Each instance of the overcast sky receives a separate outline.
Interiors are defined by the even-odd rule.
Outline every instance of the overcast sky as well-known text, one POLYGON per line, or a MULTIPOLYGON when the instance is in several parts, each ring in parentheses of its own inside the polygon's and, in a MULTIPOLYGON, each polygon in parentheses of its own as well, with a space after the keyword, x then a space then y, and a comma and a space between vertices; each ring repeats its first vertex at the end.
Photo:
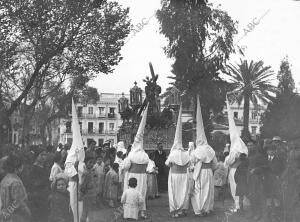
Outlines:
MULTIPOLYGON (((270 65, 277 74, 282 59, 287 55, 292 66, 292 71, 297 87, 299 87, 300 77, 300 64, 299 60, 300 48, 300 1, 286 0, 211 0, 210 2, 221 4, 220 8, 228 12, 233 19, 239 22, 238 27, 239 32, 236 36, 234 42, 246 48, 245 58, 256 61, 263 60, 266 65, 270 65), (253 21, 257 24, 253 30, 245 35, 245 29, 253 21)), ((109 75, 100 75, 89 84, 97 88, 99 92, 122 93, 122 92, 129 93, 129 89, 133 86, 134 81, 137 81, 138 85, 144 88, 145 83, 141 80, 150 75, 148 63, 151 61, 155 72, 159 74, 158 83, 164 91, 171 80, 166 77, 171 75, 171 68, 172 60, 168 59, 164 53, 163 47, 167 45, 167 41, 164 36, 159 33, 159 23, 154 15, 156 10, 161 9, 160 0, 117 0, 124 6, 130 7, 130 11, 129 15, 134 26, 144 21, 149 20, 148 24, 143 27, 137 34, 131 33, 126 40, 127 41, 121 51, 123 59, 115 68, 114 72, 109 75)), ((239 61, 241 55, 232 55, 231 62, 234 63, 239 61)))

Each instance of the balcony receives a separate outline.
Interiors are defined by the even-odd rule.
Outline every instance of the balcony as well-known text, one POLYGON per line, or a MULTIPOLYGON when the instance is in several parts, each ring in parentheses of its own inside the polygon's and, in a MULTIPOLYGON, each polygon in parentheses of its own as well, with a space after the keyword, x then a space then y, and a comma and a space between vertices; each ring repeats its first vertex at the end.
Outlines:
MULTIPOLYGON (((104 129, 100 130, 95 128, 92 129, 94 130, 90 130, 86 129, 80 131, 81 133, 81 135, 104 135, 111 134, 109 135, 114 134, 112 135, 116 134, 117 134, 118 131, 116 130, 102 130, 104 129)), ((65 129, 64 134, 72 134, 72 131, 70 130, 66 130, 65 129)))
POLYGON ((106 134, 117 134, 117 130, 106 130, 106 134))
POLYGON ((99 118, 106 118, 108 116, 104 113, 100 113, 96 116, 99 118))
POLYGON ((108 113, 108 118, 116 118, 116 114, 114 113, 108 113))
POLYGON ((72 133, 72 132, 71 128, 67 128, 65 131, 65 133, 70 133, 68 134, 72 133))

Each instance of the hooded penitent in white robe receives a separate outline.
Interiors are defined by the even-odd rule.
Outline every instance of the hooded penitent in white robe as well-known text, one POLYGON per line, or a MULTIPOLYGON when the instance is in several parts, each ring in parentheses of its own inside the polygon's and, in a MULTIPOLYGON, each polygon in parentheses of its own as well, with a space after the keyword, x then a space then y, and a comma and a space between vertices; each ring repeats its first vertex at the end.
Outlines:
POLYGON ((191 154, 191 161, 194 166, 193 178, 195 182, 191 200, 194 211, 197 216, 203 213, 208 213, 213 210, 214 202, 214 184, 213 173, 212 169, 216 166, 217 162, 214 151, 207 142, 204 130, 199 97, 198 96, 197 105, 197 128, 196 126, 197 133, 196 144, 196 148, 191 154))
POLYGON ((116 149, 117 152, 121 151, 124 155, 125 153, 126 155, 127 151, 125 147, 125 145, 123 141, 119 141, 117 145, 117 151, 116 149))
MULTIPOLYGON (((72 137, 73 139, 72 144, 67 156, 65 163, 65 173, 70 179, 78 174, 79 180, 80 184, 82 178, 82 174, 84 170, 84 161, 85 155, 84 148, 81 135, 80 133, 80 129, 77 115, 73 99, 72 100, 72 137), (79 162, 78 169, 78 173, 74 165, 78 161, 79 162)), ((70 204, 73 214, 74 222, 79 222, 81 217, 82 211, 82 201, 78 201, 78 190, 79 184, 75 180, 69 180, 69 184, 68 188, 70 195, 70 204)))
POLYGON ((129 179, 133 177, 137 179, 137 185, 136 189, 140 192, 143 199, 143 203, 141 207, 141 210, 145 211, 146 209, 146 205, 147 183, 147 175, 146 170, 149 162, 149 158, 147 153, 144 151, 143 146, 143 138, 144 130, 146 123, 147 114, 148 108, 148 104, 143 114, 143 116, 136 135, 135 138, 132 148, 128 156, 124 159, 123 166, 123 170, 128 171, 125 175, 124 186, 124 193, 128 188, 128 183, 129 179))
POLYGON ((174 143, 165 164, 170 167, 168 179, 168 188, 169 204, 169 208, 170 212, 176 212, 188 209, 188 197, 187 199, 188 191, 188 182, 187 171, 189 163, 189 156, 187 151, 184 151, 182 144, 182 123, 181 118, 182 110, 182 106, 180 106, 174 141, 174 143))
POLYGON ((228 100, 226 99, 228 114, 229 130, 231 143, 229 155, 225 159, 224 163, 226 167, 229 167, 228 178, 229 183, 232 197, 233 197, 234 203, 234 208, 236 209, 240 209, 239 201, 239 197, 235 195, 236 193, 236 183, 234 177, 237 168, 239 164, 239 155, 242 153, 246 153, 244 154, 248 155, 248 149, 247 147, 240 137, 239 132, 236 127, 234 120, 232 111, 229 104, 228 100))

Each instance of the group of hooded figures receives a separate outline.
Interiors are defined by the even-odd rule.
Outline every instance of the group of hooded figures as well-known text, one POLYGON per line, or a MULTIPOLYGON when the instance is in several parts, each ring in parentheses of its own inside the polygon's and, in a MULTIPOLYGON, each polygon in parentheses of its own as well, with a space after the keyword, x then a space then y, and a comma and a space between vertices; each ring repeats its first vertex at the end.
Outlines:
MULTIPOLYGON (((174 142, 169 155, 165 163, 170 169, 168 179, 168 186, 169 208, 172 217, 178 217, 186 215, 190 201, 195 214, 201 216, 212 212, 214 205, 214 182, 213 171, 217 166, 217 161, 215 152, 208 143, 205 134, 202 117, 199 96, 197 102, 197 109, 196 146, 190 146, 189 150, 185 151, 182 144, 182 121, 181 119, 182 107, 180 107, 174 142)), ((124 218, 139 219, 137 217, 146 218, 147 180, 147 174, 150 168, 155 168, 155 165, 143 148, 143 138, 147 115, 148 105, 143 112, 143 116, 129 154, 122 162, 119 167, 119 174, 122 174, 123 186, 123 193, 121 201, 124 207, 124 218)), ((234 129, 231 134, 231 148, 230 153, 225 162, 232 165, 232 161, 237 154, 243 153, 247 154, 247 148, 240 138, 238 132, 235 128, 235 124, 232 116, 232 121, 229 120, 229 127, 234 129)), ((84 156, 84 151, 79 149, 82 145, 78 140, 78 148, 75 149, 71 147, 66 163, 66 167, 65 171, 71 178, 78 173, 73 164, 79 161, 78 170, 80 175, 80 162, 83 162, 84 156)), ((69 184, 70 197, 70 201, 74 216, 74 222, 78 211, 78 203, 76 199, 76 181, 71 180, 69 184)), ((232 171, 229 172, 229 180, 232 190, 233 196, 235 195, 234 186, 235 181, 230 179, 230 175, 235 173, 232 171)), ((76 138, 80 138, 80 135, 73 135, 74 140, 72 146, 76 143, 76 138)), ((74 124, 78 122, 75 118, 74 124)))

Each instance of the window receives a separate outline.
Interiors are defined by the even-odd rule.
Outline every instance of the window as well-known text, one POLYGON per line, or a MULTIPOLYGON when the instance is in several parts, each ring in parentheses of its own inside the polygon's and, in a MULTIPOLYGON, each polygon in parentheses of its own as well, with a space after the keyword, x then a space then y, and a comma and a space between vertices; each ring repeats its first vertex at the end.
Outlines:
POLYGON ((110 106, 109 111, 108 117, 110 118, 114 118, 115 116, 115 108, 111 107, 110 106))
POLYGON ((79 122, 80 130, 81 133, 82 131, 82 122, 79 122))
POLYGON ((93 114, 93 107, 88 107, 88 114, 93 114))
POLYGON ((257 115, 257 113, 256 112, 252 112, 252 119, 256 119, 257 115))
POLYGON ((257 126, 252 126, 251 129, 252 131, 252 135, 256 135, 257 126))
POLYGON ((87 146, 90 146, 91 143, 96 141, 92 140, 94 139, 88 138, 87 138, 87 146))
POLYGON ((238 119, 238 112, 234 112, 234 118, 238 119))
POLYGON ((104 139, 98 139, 98 146, 102 146, 104 141, 104 139))
POLYGON ((109 113, 114 114, 115 110, 115 108, 111 107, 109 109, 109 113))
POLYGON ((17 136, 15 132, 13 135, 13 144, 16 144, 17 142, 17 136))
POLYGON ((105 113, 105 108, 103 107, 99 107, 99 113, 100 115, 104 115, 105 113))
POLYGON ((82 117, 82 107, 78 107, 77 110, 78 117, 82 117))
POLYGON ((103 133, 104 129, 104 124, 105 123, 101 122, 99 124, 99 132, 100 134, 103 133))
POLYGON ((69 122, 66 122, 66 133, 71 133, 71 121, 67 121, 69 122))
POLYGON ((93 133, 93 122, 88 122, 88 133, 93 133))
POLYGON ((109 130, 112 131, 114 130, 114 123, 109 123, 109 130))
POLYGON ((67 144, 71 145, 72 143, 72 138, 67 138, 67 144))

